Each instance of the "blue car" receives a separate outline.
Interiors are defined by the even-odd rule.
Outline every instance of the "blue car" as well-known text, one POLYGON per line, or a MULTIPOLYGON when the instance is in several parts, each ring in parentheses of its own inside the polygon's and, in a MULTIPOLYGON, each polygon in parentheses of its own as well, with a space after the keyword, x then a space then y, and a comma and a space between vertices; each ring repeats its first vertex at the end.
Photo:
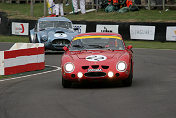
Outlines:
POLYGON ((30 29, 29 42, 32 43, 44 43, 45 49, 46 50, 63 50, 63 47, 69 45, 69 44, 74 36, 78 34, 78 28, 74 28, 73 30, 72 23, 69 19, 68 19, 64 17, 46 17, 38 19, 37 23, 33 29, 31 31, 30 29))

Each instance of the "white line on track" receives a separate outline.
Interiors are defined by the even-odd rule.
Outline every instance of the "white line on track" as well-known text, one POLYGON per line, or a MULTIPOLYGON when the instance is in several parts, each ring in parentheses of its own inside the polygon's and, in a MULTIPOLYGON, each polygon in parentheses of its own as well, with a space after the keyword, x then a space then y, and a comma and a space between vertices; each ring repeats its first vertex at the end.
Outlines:
MULTIPOLYGON (((56 69, 55 70, 47 71, 39 73, 29 75, 23 76, 12 78, 11 78, 0 80, 0 82, 11 80, 20 79, 20 78, 31 77, 32 76, 44 74, 57 71, 61 69, 61 68, 56 66, 52 66, 50 67, 55 67, 56 69)), ((47 65, 45 66, 49 66, 51 65, 47 65)))

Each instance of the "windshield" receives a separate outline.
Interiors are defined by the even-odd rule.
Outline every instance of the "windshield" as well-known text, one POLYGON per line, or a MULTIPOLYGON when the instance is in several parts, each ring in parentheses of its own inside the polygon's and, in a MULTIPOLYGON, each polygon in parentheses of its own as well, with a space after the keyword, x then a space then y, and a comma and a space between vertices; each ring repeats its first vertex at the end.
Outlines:
POLYGON ((60 27, 68 29, 72 28, 71 22, 63 21, 42 21, 40 22, 39 23, 39 30, 43 30, 47 28, 59 28, 60 27))
POLYGON ((119 39, 113 38, 87 38, 83 39, 73 40, 70 46, 70 50, 72 51, 77 50, 103 50, 101 49, 106 50, 122 50, 126 49, 124 47, 123 41, 119 39))

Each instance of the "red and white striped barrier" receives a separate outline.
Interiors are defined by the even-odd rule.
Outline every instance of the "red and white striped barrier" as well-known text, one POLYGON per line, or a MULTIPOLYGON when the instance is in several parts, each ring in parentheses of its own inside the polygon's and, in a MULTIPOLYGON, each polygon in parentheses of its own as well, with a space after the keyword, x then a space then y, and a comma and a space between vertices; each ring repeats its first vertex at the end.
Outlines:
POLYGON ((44 44, 40 43, 15 43, 11 48, 10 50, 4 51, 0 51, 0 75, 7 75, 19 73, 25 72, 29 71, 40 70, 45 68, 45 61, 44 48, 44 44))

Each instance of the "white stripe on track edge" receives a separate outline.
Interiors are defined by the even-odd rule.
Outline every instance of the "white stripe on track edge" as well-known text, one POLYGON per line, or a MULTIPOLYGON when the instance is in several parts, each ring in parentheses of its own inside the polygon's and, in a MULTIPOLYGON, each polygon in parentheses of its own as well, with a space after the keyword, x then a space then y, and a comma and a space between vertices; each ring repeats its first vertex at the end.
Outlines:
POLYGON ((57 69, 49 71, 47 71, 39 73, 29 75, 23 76, 12 78, 11 78, 0 80, 0 82, 12 80, 23 78, 34 76, 48 73, 57 71, 61 69, 60 67, 56 66, 45 65, 48 66, 53 67, 57 68, 57 69))

